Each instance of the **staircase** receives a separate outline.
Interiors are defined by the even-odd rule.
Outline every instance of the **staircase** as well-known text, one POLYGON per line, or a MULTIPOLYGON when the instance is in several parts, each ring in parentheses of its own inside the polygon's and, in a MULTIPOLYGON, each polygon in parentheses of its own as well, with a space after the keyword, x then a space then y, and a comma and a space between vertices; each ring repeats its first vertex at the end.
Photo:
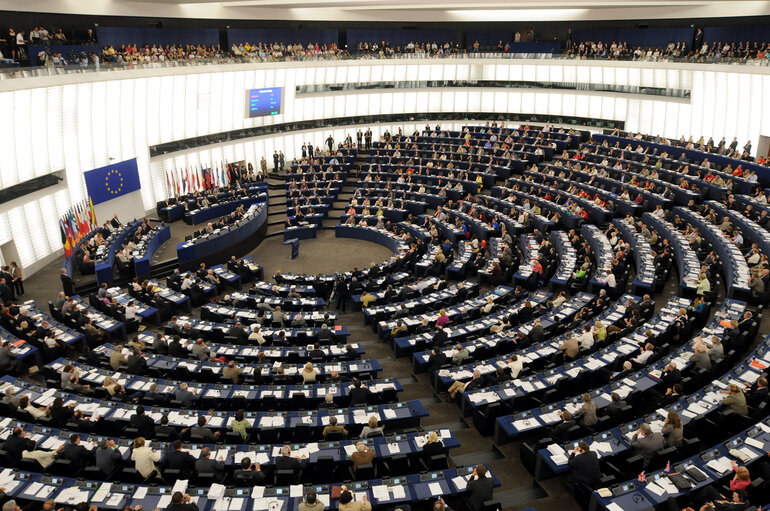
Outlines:
POLYGON ((285 181, 282 175, 275 177, 269 174, 267 179, 268 187, 268 205, 267 228, 265 238, 276 236, 282 236, 286 219, 286 206, 287 208, 285 181))
MULTIPOLYGON (((267 177, 268 187, 268 216, 266 238, 283 235, 286 218, 286 192, 284 175, 271 173, 267 177)), ((339 221, 339 217, 344 213, 349 202, 355 191, 358 178, 348 174, 337 197, 328 211, 328 217, 324 219, 321 226, 316 230, 325 230, 332 229, 339 221)), ((359 152, 354 162, 352 172, 356 172, 366 164, 366 156, 359 152)))

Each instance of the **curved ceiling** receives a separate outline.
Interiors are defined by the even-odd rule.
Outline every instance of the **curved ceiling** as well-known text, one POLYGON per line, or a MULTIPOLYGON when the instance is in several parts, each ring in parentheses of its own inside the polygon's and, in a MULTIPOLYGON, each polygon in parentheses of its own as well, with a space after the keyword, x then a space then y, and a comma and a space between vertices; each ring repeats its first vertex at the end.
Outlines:
MULTIPOLYGON (((577 21, 686 18, 703 18, 765 16, 770 15, 770 1, 744 0, 489 0, 355 0, 158 0, 147 1, 127 0, 29 0, 24 3, 24 11, 73 14, 112 15, 165 18, 235 19, 313 21, 411 22, 558 21, 577 21)), ((19 11, 18 0, 0 0, 0 10, 19 11)))

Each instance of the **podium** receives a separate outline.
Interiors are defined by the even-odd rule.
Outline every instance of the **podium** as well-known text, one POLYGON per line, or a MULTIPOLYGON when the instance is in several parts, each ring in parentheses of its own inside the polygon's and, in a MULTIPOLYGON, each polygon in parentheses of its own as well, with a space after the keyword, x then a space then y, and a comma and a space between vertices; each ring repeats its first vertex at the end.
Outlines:
POLYGON ((293 238, 283 242, 284 245, 290 245, 291 247, 291 260, 295 259, 298 255, 299 251, 299 239, 297 238, 293 238))

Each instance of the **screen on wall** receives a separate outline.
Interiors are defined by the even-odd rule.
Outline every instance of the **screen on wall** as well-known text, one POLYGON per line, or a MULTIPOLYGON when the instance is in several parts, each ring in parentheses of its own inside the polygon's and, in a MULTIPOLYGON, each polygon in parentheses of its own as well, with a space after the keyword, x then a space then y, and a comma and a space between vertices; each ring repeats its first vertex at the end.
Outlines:
POLYGON ((248 117, 252 118, 257 117, 273 115, 280 115, 282 106, 282 87, 273 87, 275 88, 257 89, 250 89, 248 92, 248 117))

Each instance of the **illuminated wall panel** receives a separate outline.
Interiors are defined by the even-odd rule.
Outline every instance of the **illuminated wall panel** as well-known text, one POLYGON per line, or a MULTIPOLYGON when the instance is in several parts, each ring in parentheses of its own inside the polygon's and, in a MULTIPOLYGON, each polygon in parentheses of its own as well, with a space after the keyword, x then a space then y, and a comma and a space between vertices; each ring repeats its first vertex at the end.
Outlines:
MULTIPOLYGON (((303 120, 386 113, 486 111, 596 117, 625 121, 627 128, 675 136, 737 136, 742 144, 750 137, 755 144, 760 133, 770 134, 770 102, 762 97, 770 87, 770 69, 732 66, 696 66, 629 62, 484 60, 470 62, 402 60, 395 61, 274 64, 191 68, 148 69, 138 73, 125 72, 61 75, 54 86, 38 86, 30 79, 1 82, 0 107, 4 114, 0 137, 4 142, 0 157, 0 186, 7 187, 30 177, 64 169, 66 180, 50 192, 21 205, 0 205, 0 244, 12 238, 19 246, 21 263, 28 267, 59 250, 55 217, 71 203, 84 197, 83 172, 110 162, 136 157, 142 182, 142 207, 149 210, 166 191, 164 170, 182 163, 199 165, 227 159, 244 159, 258 165, 258 159, 278 148, 291 160, 306 137, 318 143, 325 138, 323 130, 316 134, 290 134, 231 143, 191 152, 182 158, 163 157, 151 164, 148 149, 151 145, 256 126, 303 120), (295 97, 296 85, 388 81, 481 79, 580 82, 692 89, 688 99, 547 89, 537 90, 432 89, 416 92, 371 90, 335 92, 295 97), (251 120, 245 117, 246 88, 284 86, 284 114, 251 120), (13 222, 33 223, 36 242, 30 234, 14 232, 13 222), (18 82, 18 90, 8 90, 18 82)), ((334 129, 335 139, 344 136, 344 130, 334 129)), ((400 125, 384 124, 394 133, 400 125)))

